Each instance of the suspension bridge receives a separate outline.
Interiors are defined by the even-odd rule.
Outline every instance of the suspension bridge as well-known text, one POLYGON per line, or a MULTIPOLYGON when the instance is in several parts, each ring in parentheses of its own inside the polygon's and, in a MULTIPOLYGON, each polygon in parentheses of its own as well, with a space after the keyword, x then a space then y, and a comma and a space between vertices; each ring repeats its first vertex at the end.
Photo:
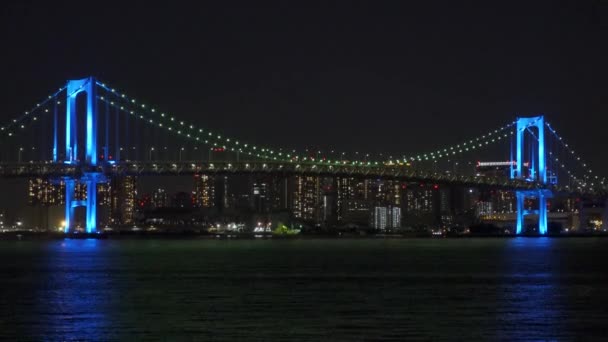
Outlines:
POLYGON ((43 177, 65 184, 65 232, 73 230, 75 208, 84 207, 86 211, 86 232, 97 232, 97 186, 118 175, 248 174, 267 174, 280 176, 301 175, 314 175, 332 177, 367 177, 439 184, 453 184, 511 190, 515 192, 517 211, 516 232, 521 234, 526 215, 538 215, 538 229, 541 234, 547 233, 547 200, 559 193, 592 193, 605 190, 605 179, 595 175, 591 169, 542 115, 519 117, 509 123, 462 142, 423 153, 407 155, 374 155, 315 149, 297 150, 262 146, 223 135, 184 121, 175 116, 134 98, 92 77, 70 81, 40 102, 0 127, 2 146, 0 153, 0 177, 43 177), (510 167, 508 176, 483 177, 453 168, 449 172, 438 170, 437 165, 456 162, 488 149, 498 150, 510 167), (86 199, 77 199, 74 194, 76 182, 86 184, 86 199), (538 201, 538 209, 526 208, 523 203, 529 197, 538 201))

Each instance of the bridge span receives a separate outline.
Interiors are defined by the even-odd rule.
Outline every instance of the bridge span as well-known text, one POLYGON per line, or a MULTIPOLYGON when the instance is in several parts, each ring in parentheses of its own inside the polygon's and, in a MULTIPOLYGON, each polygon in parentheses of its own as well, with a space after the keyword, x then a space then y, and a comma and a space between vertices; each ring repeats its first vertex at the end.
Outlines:
POLYGON ((0 127, 0 137, 9 139, 1 144, 17 154, 16 162, 1 157, 0 178, 42 177, 65 183, 65 210, 66 232, 72 229, 75 207, 86 207, 86 232, 97 232, 97 185, 115 176, 126 175, 146 176, 153 175, 236 174, 255 175, 268 174, 278 177, 298 175, 373 178, 430 184, 442 184, 511 190, 516 194, 516 217, 517 233, 521 233, 525 216, 538 217, 539 233, 547 233, 547 213, 548 199, 557 194, 593 191, 597 186, 605 188, 603 179, 599 179, 545 119, 544 115, 522 117, 480 136, 426 153, 395 156, 381 154, 349 157, 343 153, 288 149, 264 147, 210 131, 186 122, 131 97, 98 81, 93 76, 81 79, 72 80, 30 110, 0 127), (453 159, 468 153, 475 153, 501 141, 509 145, 501 154, 510 166, 509 174, 501 176, 476 175, 431 171, 418 165, 453 159), (178 157, 157 158, 169 148, 158 149, 158 143, 168 136, 202 148, 201 150, 226 151, 237 156, 234 161, 182 161, 183 147, 178 150, 178 157), (28 126, 37 124, 43 131, 23 140, 27 145, 39 140, 42 146, 25 150, 15 138, 26 133, 28 126), (74 193, 76 183, 86 185, 87 193, 86 200, 76 199, 74 193), (571 171, 564 160, 569 157, 582 171, 582 176, 571 171), (23 154, 40 151, 39 159, 23 163, 23 154), (530 199, 538 200, 538 208, 532 209, 524 203, 530 199), (139 134, 140 125, 151 134, 139 134), (568 182, 558 183, 560 172, 568 182), (142 161, 137 155, 147 154, 147 161, 142 161), (44 118, 53 119, 45 124, 39 124, 44 118))

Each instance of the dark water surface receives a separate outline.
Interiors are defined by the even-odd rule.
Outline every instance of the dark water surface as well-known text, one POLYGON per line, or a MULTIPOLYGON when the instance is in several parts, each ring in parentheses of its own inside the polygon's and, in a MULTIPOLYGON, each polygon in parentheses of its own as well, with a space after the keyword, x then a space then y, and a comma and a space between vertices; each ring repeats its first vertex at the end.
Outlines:
POLYGON ((412 340, 537 340, 608 339, 608 239, 583 238, 579 239, 517 238, 512 239, 312 240, 252 240, 230 241, 198 240, 74 240, 52 241, 0 241, 0 337, 9 340, 197 340, 303 340, 307 341, 412 340))

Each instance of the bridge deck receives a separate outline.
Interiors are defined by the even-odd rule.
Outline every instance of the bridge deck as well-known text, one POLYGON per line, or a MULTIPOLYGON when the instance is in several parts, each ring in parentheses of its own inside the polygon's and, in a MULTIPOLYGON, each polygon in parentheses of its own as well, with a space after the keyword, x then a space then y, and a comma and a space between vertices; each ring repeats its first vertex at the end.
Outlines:
POLYGON ((76 177, 92 172, 99 172, 108 176, 117 175, 187 175, 203 173, 208 174, 271 174, 279 176, 302 175, 312 175, 338 177, 377 177, 385 179, 442 184, 458 184, 476 186, 488 186, 499 188, 530 190, 537 189, 559 189, 538 183, 495 177, 476 177, 445 174, 416 170, 406 166, 390 165, 375 166, 359 165, 332 165, 297 163, 256 162, 202 162, 198 161, 166 162, 146 162, 126 161, 118 163, 107 163, 93 167, 71 164, 47 162, 12 163, 0 163, 0 177, 8 178, 21 177, 51 177, 72 176, 76 177))

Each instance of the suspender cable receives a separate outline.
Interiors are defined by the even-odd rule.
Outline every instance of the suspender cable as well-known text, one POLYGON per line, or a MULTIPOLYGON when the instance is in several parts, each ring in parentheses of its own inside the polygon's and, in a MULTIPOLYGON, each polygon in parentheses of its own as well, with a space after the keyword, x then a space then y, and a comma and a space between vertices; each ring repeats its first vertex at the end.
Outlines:
POLYGON ((120 146, 120 139, 119 141, 120 134, 119 125, 120 117, 120 113, 119 108, 117 105, 115 108, 115 127, 114 131, 115 137, 115 156, 116 160, 120 160, 121 159, 120 146))
POLYGON ((53 158, 53 162, 57 162, 58 160, 58 106, 57 101, 54 101, 53 124, 53 152, 52 150, 53 158))
POLYGON ((124 113, 125 117, 125 128, 124 130, 125 134, 124 138, 124 142, 125 148, 124 146, 125 159, 128 159, 130 147, 129 146, 129 137, 130 133, 129 128, 129 113, 125 111, 124 113))
MULTIPOLYGON (((110 111, 109 102, 106 101, 105 104, 105 144, 104 155, 104 159, 106 162, 109 161, 109 153, 110 155, 109 146, 109 138, 110 118, 110 111)), ((116 154, 115 157, 117 156, 116 154)))

